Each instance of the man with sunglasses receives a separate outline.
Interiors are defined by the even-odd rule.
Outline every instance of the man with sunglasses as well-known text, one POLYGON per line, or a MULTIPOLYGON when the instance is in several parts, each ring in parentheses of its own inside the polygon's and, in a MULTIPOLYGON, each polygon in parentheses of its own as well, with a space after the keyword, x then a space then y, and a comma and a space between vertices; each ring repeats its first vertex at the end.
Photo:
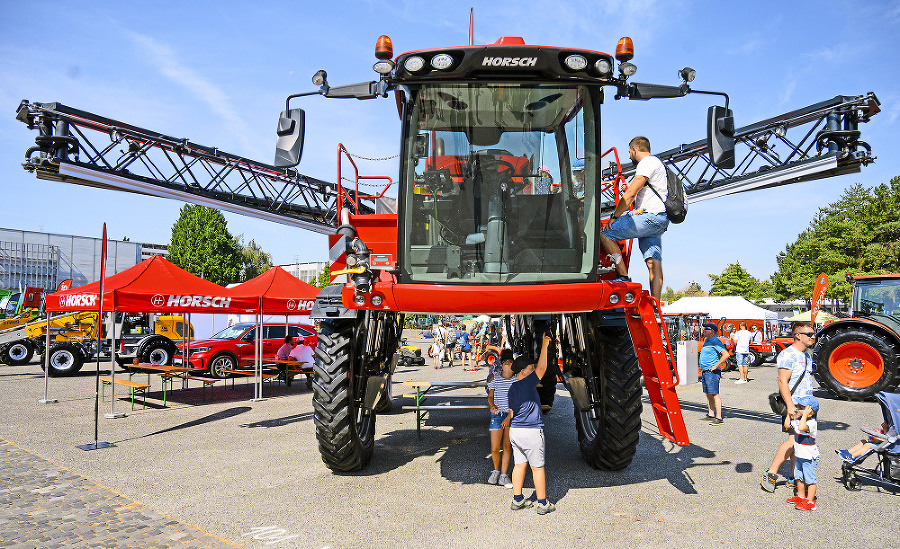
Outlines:
MULTIPOLYGON (((791 418, 798 417, 795 402, 805 400, 813 396, 812 375, 812 355, 809 349, 815 344, 815 330, 808 322, 795 322, 792 327, 793 343, 778 355, 777 359, 779 391, 787 407, 787 415, 791 418)), ((778 468, 790 458, 792 473, 794 469, 793 436, 789 429, 787 439, 778 449, 769 468, 762 473, 761 485, 764 490, 774 492, 776 485, 778 468)), ((793 479, 789 477, 787 486, 794 486, 793 479)))

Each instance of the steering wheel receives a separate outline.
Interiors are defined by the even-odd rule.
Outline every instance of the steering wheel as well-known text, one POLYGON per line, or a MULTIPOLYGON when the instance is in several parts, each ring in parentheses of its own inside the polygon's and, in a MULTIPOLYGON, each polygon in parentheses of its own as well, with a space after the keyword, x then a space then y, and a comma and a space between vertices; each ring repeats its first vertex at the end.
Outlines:
POLYGON ((489 157, 485 157, 480 155, 475 157, 477 165, 477 169, 482 172, 484 181, 499 181, 499 184, 504 191, 512 188, 512 177, 517 174, 517 168, 511 163, 505 160, 489 157), (500 178, 485 177, 486 174, 496 174, 500 178))

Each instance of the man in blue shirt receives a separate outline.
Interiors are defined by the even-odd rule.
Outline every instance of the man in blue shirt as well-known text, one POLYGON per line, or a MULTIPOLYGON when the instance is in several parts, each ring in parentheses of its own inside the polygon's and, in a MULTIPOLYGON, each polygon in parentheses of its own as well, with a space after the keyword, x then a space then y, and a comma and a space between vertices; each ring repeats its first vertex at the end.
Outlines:
POLYGON ((703 328, 704 343, 699 355, 699 364, 702 374, 702 387, 707 396, 708 404, 708 413, 704 420, 709 421, 709 425, 723 425, 721 399, 719 393, 719 387, 721 375, 729 354, 725 347, 716 335, 717 329, 716 324, 704 323, 703 328))
POLYGON ((548 500, 546 494, 545 457, 545 445, 541 404, 537 388, 547 369, 548 349, 551 337, 545 333, 543 337, 541 350, 537 364, 530 364, 524 356, 517 357, 512 363, 512 370, 517 380, 510 386, 508 394, 509 413, 502 423, 503 428, 510 427, 510 438, 515 464, 512 476, 514 498, 510 506, 513 511, 533 506, 532 500, 526 500, 522 494, 527 465, 530 465, 538 504, 537 513, 543 515, 555 510, 555 505, 548 500))

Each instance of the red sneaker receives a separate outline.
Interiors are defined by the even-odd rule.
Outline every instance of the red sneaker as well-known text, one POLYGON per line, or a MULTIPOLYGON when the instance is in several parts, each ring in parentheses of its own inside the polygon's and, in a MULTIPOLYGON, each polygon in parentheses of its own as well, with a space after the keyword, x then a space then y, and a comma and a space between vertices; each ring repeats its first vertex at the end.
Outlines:
POLYGON ((794 506, 796 509, 806 511, 813 511, 817 509, 815 501, 804 500, 794 506))
POLYGON ((794 495, 786 500, 788 504, 795 505, 795 506, 800 503, 806 501, 806 499, 797 495, 794 495))

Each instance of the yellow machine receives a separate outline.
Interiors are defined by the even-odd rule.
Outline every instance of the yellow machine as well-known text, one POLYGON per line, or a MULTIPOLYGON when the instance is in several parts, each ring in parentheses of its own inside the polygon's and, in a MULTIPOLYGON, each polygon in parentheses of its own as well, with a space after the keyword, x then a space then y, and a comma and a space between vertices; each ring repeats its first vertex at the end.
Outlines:
MULTIPOLYGON (((89 312, 79 312, 51 317, 49 322, 50 342, 50 374, 55 375, 70 375, 78 371, 84 362, 95 354, 95 341, 99 324, 99 314, 89 312)), ((0 362, 13 366, 25 364, 32 360, 35 350, 43 356, 49 323, 46 319, 28 321, 0 332, 0 362)), ((21 319, 7 319, 5 323, 21 319)))

